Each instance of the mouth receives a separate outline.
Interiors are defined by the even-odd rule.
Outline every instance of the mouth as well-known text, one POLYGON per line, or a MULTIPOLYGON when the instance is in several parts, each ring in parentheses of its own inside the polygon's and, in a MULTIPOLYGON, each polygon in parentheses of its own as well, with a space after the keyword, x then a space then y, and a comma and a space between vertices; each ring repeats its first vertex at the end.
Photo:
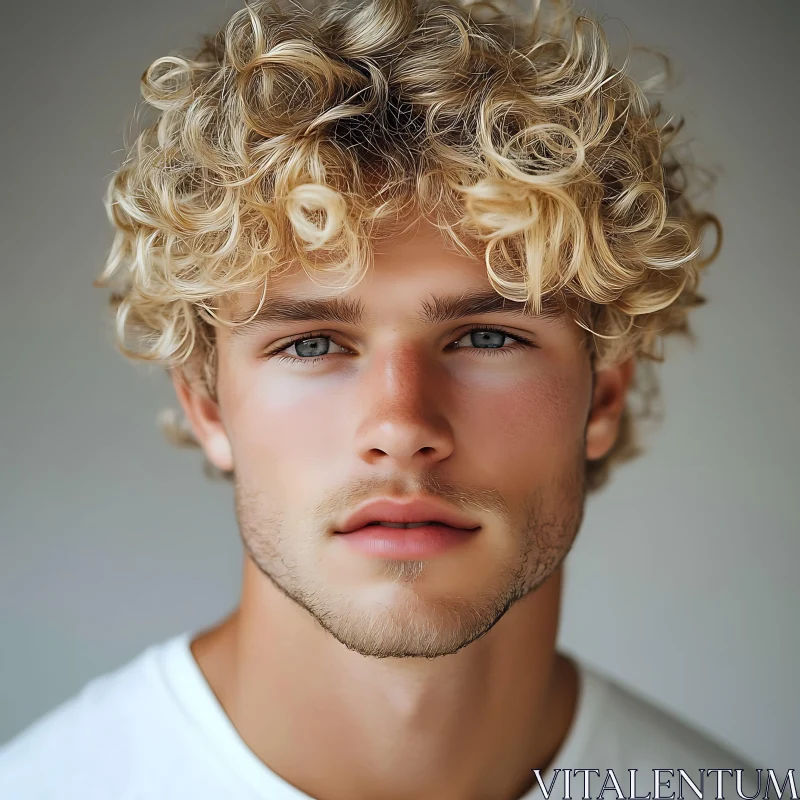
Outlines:
POLYGON ((480 528, 458 528, 439 521, 428 521, 409 523, 371 522, 349 532, 341 532, 337 537, 353 550, 367 556, 400 559, 417 559, 439 555, 454 548, 462 547, 474 538, 480 528))
POLYGON ((369 523, 362 527, 380 527, 400 529, 418 528, 437 525, 454 529, 455 530, 470 530, 468 529, 458 528, 436 520, 431 520, 429 521, 407 523, 400 523, 377 521, 369 523))
POLYGON ((466 516, 459 510, 435 497, 418 496, 409 498, 386 497, 372 499, 362 505, 341 522, 334 538, 343 542, 349 547, 368 555, 401 558, 416 558, 440 553, 471 540, 481 527, 476 519, 466 516))
POLYGON ((342 522, 336 532, 347 534, 370 526, 392 528, 422 527, 434 525, 466 530, 479 528, 477 520, 471 519, 452 507, 432 498, 417 498, 403 502, 390 498, 373 500, 363 505, 342 522))

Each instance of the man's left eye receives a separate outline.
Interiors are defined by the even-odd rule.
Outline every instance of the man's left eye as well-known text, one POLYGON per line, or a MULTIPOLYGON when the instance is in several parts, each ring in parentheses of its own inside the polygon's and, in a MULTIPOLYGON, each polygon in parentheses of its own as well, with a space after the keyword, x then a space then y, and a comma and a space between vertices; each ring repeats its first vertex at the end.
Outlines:
POLYGON ((482 349, 502 347, 506 342, 506 338, 511 342, 517 341, 512 337, 502 331, 482 330, 476 330, 464 334, 455 344, 456 347, 477 347, 482 349))

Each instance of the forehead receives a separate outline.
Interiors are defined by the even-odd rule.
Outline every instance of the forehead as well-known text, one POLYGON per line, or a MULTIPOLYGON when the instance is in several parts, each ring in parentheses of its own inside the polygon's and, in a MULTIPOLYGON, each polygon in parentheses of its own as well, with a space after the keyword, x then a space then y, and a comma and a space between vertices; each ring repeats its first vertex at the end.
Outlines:
MULTIPOLYGON (((423 220, 404 229, 381 237, 373 242, 373 258, 370 266, 355 286, 344 288, 342 275, 322 272, 312 276, 298 265, 267 277, 263 291, 236 295, 229 303, 227 316, 239 326, 249 321, 260 324, 317 319, 359 325, 375 320, 400 319, 434 323, 472 314, 502 312, 532 315, 531 305, 502 297, 492 286, 484 260, 479 255, 459 251, 442 232, 423 220), (327 303, 323 310, 320 302, 327 303)), ((563 305, 555 298, 547 298, 539 316, 552 320, 564 317, 563 305)))

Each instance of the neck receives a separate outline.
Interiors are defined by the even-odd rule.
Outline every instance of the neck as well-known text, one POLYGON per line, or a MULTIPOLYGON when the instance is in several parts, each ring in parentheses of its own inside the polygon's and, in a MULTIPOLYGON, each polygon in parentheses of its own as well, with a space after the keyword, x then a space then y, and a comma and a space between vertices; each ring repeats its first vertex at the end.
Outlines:
POLYGON ((516 800, 535 783, 531 769, 547 769, 572 725, 579 683, 575 665, 555 648, 560 609, 563 563, 541 587, 515 603, 490 632, 451 656, 429 659, 371 659, 350 651, 325 632, 309 614, 279 591, 246 556, 241 606, 231 616, 193 641, 190 648, 209 684, 247 746, 277 774, 307 794, 327 800, 392 800, 413 797, 423 800, 467 800, 489 797, 516 800))

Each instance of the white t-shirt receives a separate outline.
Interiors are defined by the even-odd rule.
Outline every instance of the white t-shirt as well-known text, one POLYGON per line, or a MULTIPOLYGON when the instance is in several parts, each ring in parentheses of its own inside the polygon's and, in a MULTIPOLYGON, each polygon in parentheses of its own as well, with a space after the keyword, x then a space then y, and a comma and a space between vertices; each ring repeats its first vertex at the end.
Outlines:
MULTIPOLYGON (((120 668, 94 678, 79 692, 31 724, 0 748, 0 799, 5 800, 197 800, 309 800, 309 796, 288 783, 268 767, 243 742, 204 677, 190 649, 193 634, 188 631, 151 646, 120 668)), ((700 769, 752 769, 748 763, 663 711, 636 696, 571 655, 579 669, 580 687, 574 723, 549 768, 541 776, 545 787, 550 787, 556 769, 551 800, 564 797, 564 770, 599 769, 600 777, 591 773, 590 796, 611 800, 620 797, 611 786, 599 794, 611 768, 626 798, 630 796, 629 769, 637 769, 635 795, 656 797, 653 769, 672 769, 674 776, 661 772, 661 797, 679 796, 678 769, 683 769, 698 786, 700 769)), ((569 795, 575 800, 583 798, 583 773, 572 774, 569 795)), ((704 797, 716 797, 716 773, 706 774, 704 797)), ((735 777, 724 776, 724 797, 736 798, 735 777)), ((545 800, 536 785, 519 800, 545 800)), ((745 773, 744 792, 754 797, 753 773, 745 773)), ((683 797, 696 798, 689 785, 684 782, 683 797)))

